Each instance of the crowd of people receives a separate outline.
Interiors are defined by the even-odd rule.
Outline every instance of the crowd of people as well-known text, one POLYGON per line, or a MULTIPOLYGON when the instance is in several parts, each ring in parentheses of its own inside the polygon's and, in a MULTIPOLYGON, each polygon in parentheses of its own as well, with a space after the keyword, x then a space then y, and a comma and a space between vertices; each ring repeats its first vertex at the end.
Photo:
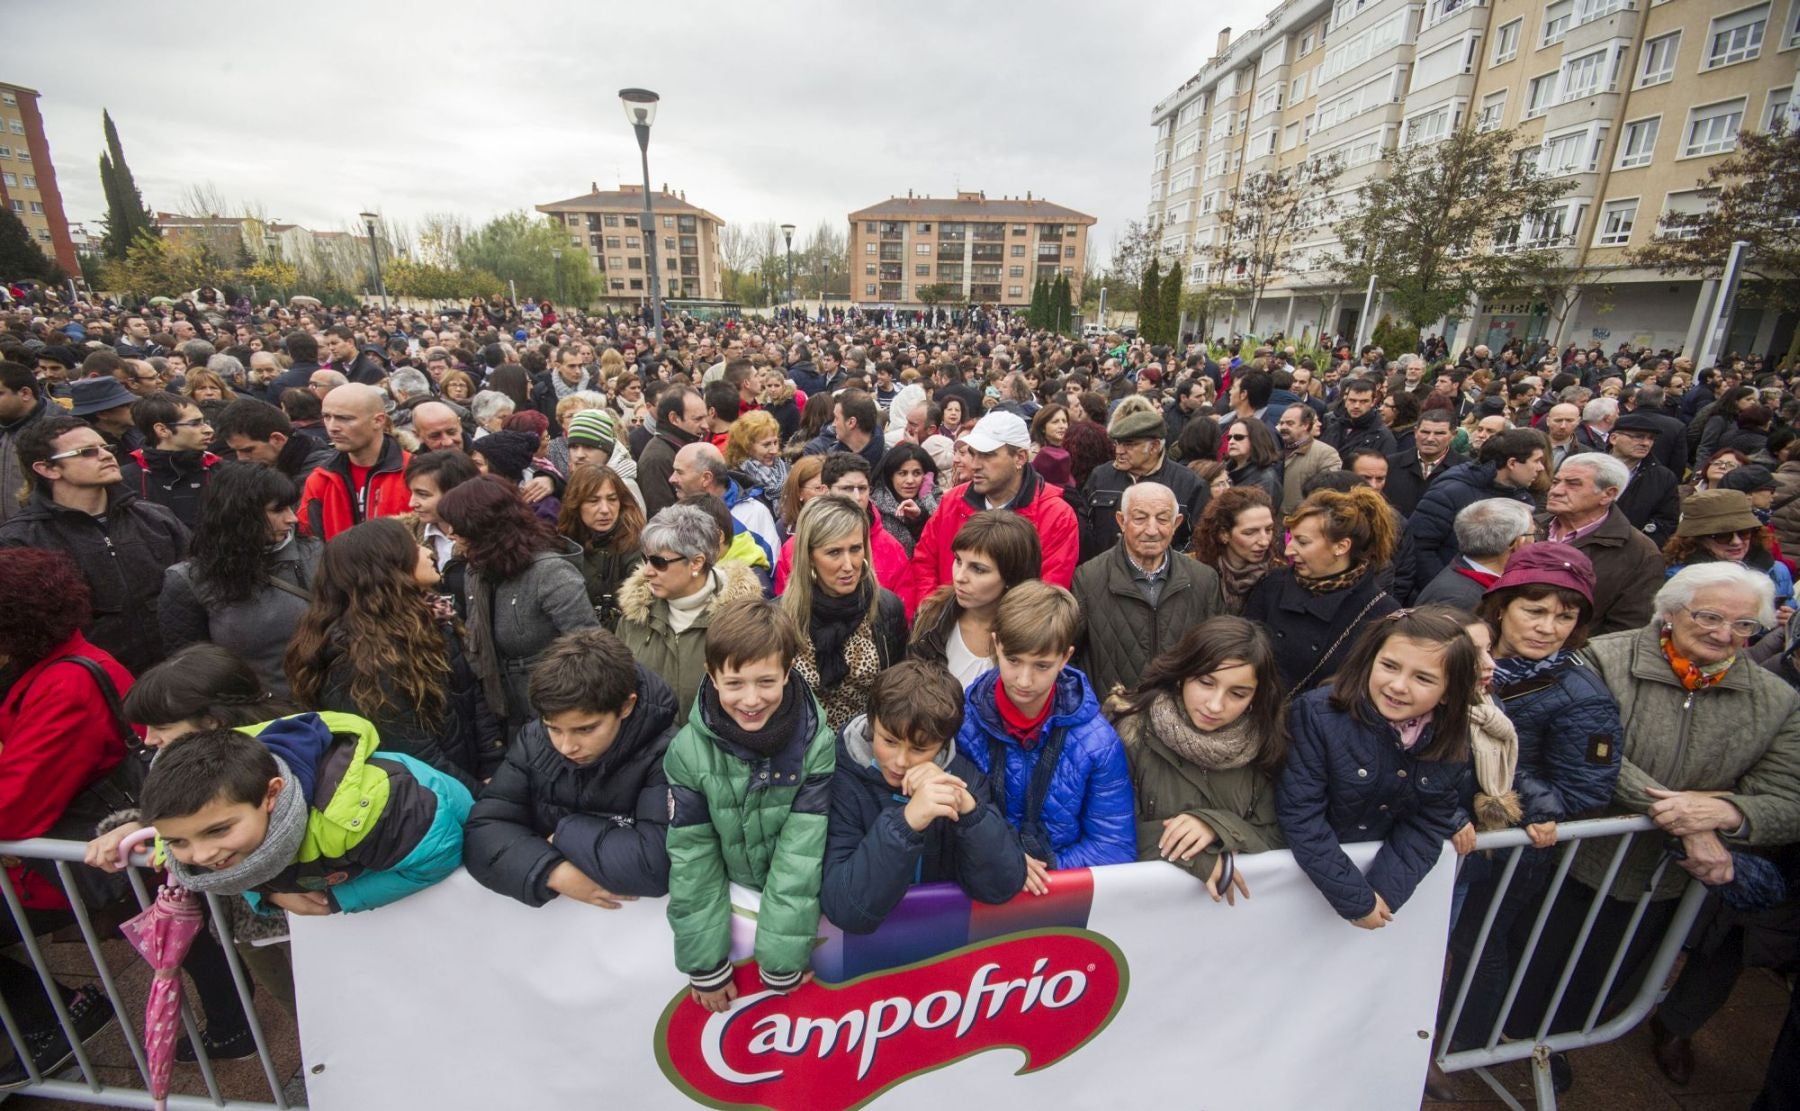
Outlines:
MULTIPOLYGON (((278 934, 279 915, 353 912, 404 897, 464 865, 481 884, 534 906, 560 896, 603 908, 666 893, 677 967, 700 1005, 723 1011, 736 994, 725 880, 763 892, 754 950, 761 984, 783 991, 802 983, 820 916, 853 933, 874 930, 915 882, 952 881, 984 903, 1050 891, 1059 870, 1150 859, 1175 863, 1224 905, 1253 896, 1235 857, 1285 847, 1340 918, 1368 931, 1392 922, 1450 842, 1461 857, 1448 963, 1473 986, 1445 1049, 1480 1044, 1502 1018, 1527 1035, 1556 992, 1562 959, 1592 915, 1591 935, 1553 1029, 1579 1027, 1648 887, 1655 895, 1612 983, 1615 998, 1633 990, 1689 876, 1713 889, 1689 961, 1654 1021, 1657 1063, 1678 1084, 1694 1069, 1693 1039, 1752 955, 1794 950, 1790 888, 1800 827, 1800 641, 1790 552, 1800 552, 1800 407, 1792 368, 1734 356, 1702 369, 1672 351, 1469 347, 1459 356, 1216 341, 1157 348, 1119 334, 1071 340, 992 312, 912 323, 858 315, 669 323, 505 303, 431 312, 81 303, 0 316, 0 841, 45 836, 91 840, 81 898, 117 899, 119 841, 153 824, 179 883, 233 899, 233 938, 278 934), (1555 869, 1559 825, 1606 812, 1654 818, 1613 873, 1600 850, 1578 854, 1509 1013, 1504 1004, 1555 869), (1477 831, 1515 827, 1530 837, 1516 868, 1475 849, 1477 831), (1366 873, 1343 850, 1352 842, 1381 842, 1366 873)), ((0 989, 40 1070, 72 1051, 34 971, 0 956, 0 989)), ((254 1052, 216 943, 191 957, 212 1056, 254 1052)), ((34 933, 71 921, 54 873, 10 867, 34 933)), ((258 986, 292 1002, 281 946, 246 947, 258 986)), ((103 992, 59 987, 83 1037, 113 1017, 103 992)))

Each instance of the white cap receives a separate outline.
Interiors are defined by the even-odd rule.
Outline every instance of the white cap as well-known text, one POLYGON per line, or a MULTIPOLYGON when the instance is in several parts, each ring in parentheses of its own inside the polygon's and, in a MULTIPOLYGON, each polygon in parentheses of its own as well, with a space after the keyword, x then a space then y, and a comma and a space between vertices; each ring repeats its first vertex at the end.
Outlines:
POLYGON ((985 454, 1006 446, 1021 450, 1030 450, 1030 439, 1028 427, 1023 419, 1013 413, 1005 411, 995 411, 983 416, 963 439, 973 451, 985 454))

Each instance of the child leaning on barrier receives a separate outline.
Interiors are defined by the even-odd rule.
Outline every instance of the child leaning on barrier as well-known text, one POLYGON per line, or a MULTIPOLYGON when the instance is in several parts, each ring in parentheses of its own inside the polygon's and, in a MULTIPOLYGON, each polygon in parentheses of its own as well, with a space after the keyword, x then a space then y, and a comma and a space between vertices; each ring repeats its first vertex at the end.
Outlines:
POLYGON ((142 820, 157 828, 172 874, 183 887, 200 892, 244 895, 260 913, 265 902, 293 914, 316 915, 364 910, 390 903, 441 881, 461 863, 462 827, 472 801, 466 787, 413 757, 379 752, 374 727, 351 714, 303 713, 239 730, 211 729, 190 733, 165 749, 152 766, 141 793, 142 820))
POLYGON ((559 895, 607 909, 618 909, 621 899, 667 894, 669 869, 666 839, 669 791, 662 764, 676 725, 676 700, 667 683, 635 661, 624 643, 603 628, 572 631, 556 640, 532 668, 527 693, 536 718, 528 722, 471 811, 464 833, 464 860, 471 875, 486 887, 536 907, 559 895))
POLYGON ((1000 601, 993 638, 996 667, 966 688, 964 721, 957 737, 957 746, 989 780, 998 807, 1018 832, 1026 859, 1026 890, 1046 894, 1048 871, 1134 861, 1137 856, 1133 791, 1126 754, 1117 734, 1101 715, 1094 691, 1083 672, 1066 665, 1074 653, 1081 617, 1079 605, 1069 591, 1037 580, 1014 587, 1000 601))
POLYGON ((1001 904, 1019 893, 1025 881, 1024 858, 1016 834, 992 801, 986 777, 956 747, 955 738, 964 718, 962 685, 944 666, 910 659, 880 674, 870 694, 867 713, 852 720, 840 736, 831 792, 831 807, 821 901, 826 918, 850 933, 868 933, 880 925, 913 883, 955 882, 974 900, 1001 904))
POLYGON ((791 669, 800 647, 800 631, 777 603, 744 598, 723 607, 705 633, 705 676, 687 722, 670 745, 664 764, 671 791, 669 920, 674 933, 676 966, 690 978, 694 1000, 713 1011, 724 1012, 736 996, 730 952, 732 911, 729 885, 735 882, 762 892, 753 950, 765 987, 792 990, 807 976, 819 915, 819 892, 836 740, 809 685, 791 669))

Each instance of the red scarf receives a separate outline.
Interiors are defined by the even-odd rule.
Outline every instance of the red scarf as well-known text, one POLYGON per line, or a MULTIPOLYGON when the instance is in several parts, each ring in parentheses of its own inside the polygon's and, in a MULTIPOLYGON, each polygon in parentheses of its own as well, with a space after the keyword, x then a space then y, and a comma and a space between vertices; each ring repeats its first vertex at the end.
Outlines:
POLYGON ((1500 579, 1500 575, 1470 566, 1460 565, 1454 568, 1456 572, 1478 583, 1484 591, 1490 588, 1500 579))
POLYGON ((1022 747, 1029 748, 1036 743, 1041 734, 1043 726, 1052 712, 1056 700, 1054 688, 1048 695, 1039 711, 1029 718, 1015 704, 1005 690, 1003 680, 996 680, 996 698, 997 708, 1007 733, 1020 741, 1022 747))

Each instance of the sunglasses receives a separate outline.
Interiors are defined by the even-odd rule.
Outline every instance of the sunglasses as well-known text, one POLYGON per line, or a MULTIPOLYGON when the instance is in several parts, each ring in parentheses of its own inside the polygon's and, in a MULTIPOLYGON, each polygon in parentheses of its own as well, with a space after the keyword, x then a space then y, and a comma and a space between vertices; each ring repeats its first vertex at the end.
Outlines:
POLYGON ((91 445, 54 454, 48 457, 47 461, 54 462, 72 458, 94 459, 99 457, 109 449, 104 445, 91 445))
POLYGON ((1234 442, 1239 442, 1246 441, 1250 438, 1244 434, 1229 435, 1228 440, 1234 442))
POLYGON ((660 572, 668 570, 670 566, 686 562, 684 557, 668 557, 646 554, 644 560, 660 572))
POLYGON ((1753 540, 1762 532, 1761 528, 1744 529, 1708 534, 1706 538, 1721 541, 1734 539, 1745 540, 1753 540))

